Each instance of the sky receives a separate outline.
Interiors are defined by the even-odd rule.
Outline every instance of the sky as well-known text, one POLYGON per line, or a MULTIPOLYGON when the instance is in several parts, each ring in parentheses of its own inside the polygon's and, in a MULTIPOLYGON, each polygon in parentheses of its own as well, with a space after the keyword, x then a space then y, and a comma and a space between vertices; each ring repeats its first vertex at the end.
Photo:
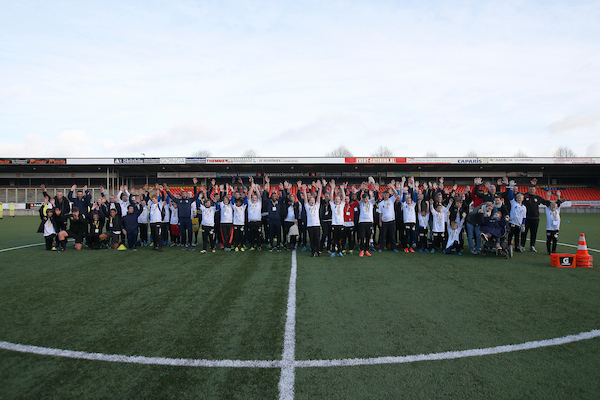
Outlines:
POLYGON ((203 149, 216 157, 239 156, 251 148, 261 157, 319 157, 343 144, 356 156, 369 156, 382 145, 400 157, 438 156, 461 157, 473 152, 480 156, 552 156, 559 146, 567 146, 581 157, 600 156, 600 1, 473 1, 469 2, 427 1, 184 1, 25 1, 3 3, 0 26, 0 157, 185 157, 203 149))

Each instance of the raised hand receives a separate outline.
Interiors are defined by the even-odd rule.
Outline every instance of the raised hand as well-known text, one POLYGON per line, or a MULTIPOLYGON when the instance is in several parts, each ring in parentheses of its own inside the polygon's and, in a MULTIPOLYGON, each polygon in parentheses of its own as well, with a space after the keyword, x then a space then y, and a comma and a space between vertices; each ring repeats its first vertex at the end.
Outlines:
POLYGON ((41 185, 40 186, 43 191, 47 190, 46 189, 45 184, 43 184, 41 185))
POLYGON ((265 175, 264 178, 265 183, 270 183, 270 179, 269 177, 265 175))
POLYGON ((444 177, 440 177, 439 180, 439 181, 442 185, 444 181, 444 177))
POLYGON ((168 187, 166 183, 163 183, 162 188, 165 188, 163 189, 168 190, 168 187))
POLYGON ((76 184, 72 185, 71 190, 71 191, 75 191, 77 187, 77 186, 76 184))
POLYGON ((497 186, 501 186, 502 185, 502 181, 499 177, 497 180, 497 186))
POLYGON ((456 191, 458 187, 458 185, 456 184, 453 185, 453 190, 456 191))
POLYGON ((101 193, 105 192, 104 191, 104 188, 101 184, 100 189, 101 193))
POLYGON ((298 181, 297 182, 297 186, 300 187, 302 186, 302 181, 300 180, 298 181))
POLYGON ((532 185, 536 185, 537 183, 537 178, 534 178, 530 181, 532 185))

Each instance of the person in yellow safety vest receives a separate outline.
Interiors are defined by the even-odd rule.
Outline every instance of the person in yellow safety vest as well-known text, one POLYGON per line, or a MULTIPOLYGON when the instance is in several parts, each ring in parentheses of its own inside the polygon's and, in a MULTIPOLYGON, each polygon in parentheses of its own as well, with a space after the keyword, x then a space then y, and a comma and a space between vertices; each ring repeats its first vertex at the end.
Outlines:
POLYGON ((0 219, 3 219, 3 205, 1 201, 0 204, 0 219))
POLYGON ((15 215, 15 208, 14 204, 11 204, 10 207, 9 211, 10 217, 14 217, 15 215))

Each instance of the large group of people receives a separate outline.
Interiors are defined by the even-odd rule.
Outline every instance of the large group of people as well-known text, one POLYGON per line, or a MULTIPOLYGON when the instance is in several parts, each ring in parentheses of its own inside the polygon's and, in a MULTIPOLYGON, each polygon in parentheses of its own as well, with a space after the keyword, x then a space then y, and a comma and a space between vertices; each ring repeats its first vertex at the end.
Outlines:
POLYGON ((167 184, 130 190, 122 185, 116 195, 106 195, 101 187, 101 196, 94 200, 86 186, 80 189, 73 185, 67 196, 60 192, 51 198, 42 184, 45 200, 40 210, 41 223, 38 231, 44 235, 47 250, 65 251, 69 238, 74 242, 74 249, 129 249, 133 251, 146 246, 161 252, 165 246, 176 246, 184 250, 194 251, 201 234, 203 252, 261 250, 278 251, 298 248, 316 257, 326 254, 331 257, 344 257, 357 251, 359 257, 371 256, 374 251, 446 253, 462 255, 466 243, 474 255, 482 251, 482 240, 500 247, 503 240, 517 251, 524 251, 528 233, 530 237, 530 251, 537 251, 535 246, 540 217, 539 207, 544 206, 546 214, 547 252, 555 252, 560 226, 561 192, 556 192, 556 201, 551 201, 551 191, 545 199, 536 194, 536 179, 532 180, 527 193, 519 193, 514 182, 506 178, 498 179, 497 186, 478 177, 459 194, 456 186, 444 187, 444 179, 420 183, 410 176, 381 186, 371 179, 358 185, 319 180, 305 184, 299 180, 295 185, 286 181, 274 187, 266 176, 262 187, 249 178, 247 187, 239 177, 230 184, 218 185, 214 178, 208 187, 198 187, 198 180, 193 178, 193 191, 171 192, 167 184))

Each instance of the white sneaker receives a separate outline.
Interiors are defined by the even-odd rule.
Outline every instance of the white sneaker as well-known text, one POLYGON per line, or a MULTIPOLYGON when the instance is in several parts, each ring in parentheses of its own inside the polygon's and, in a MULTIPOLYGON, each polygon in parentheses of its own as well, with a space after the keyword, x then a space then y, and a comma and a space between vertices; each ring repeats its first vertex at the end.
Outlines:
POLYGON ((531 252, 537 252, 536 248, 533 246, 531 246, 530 249, 531 252))

